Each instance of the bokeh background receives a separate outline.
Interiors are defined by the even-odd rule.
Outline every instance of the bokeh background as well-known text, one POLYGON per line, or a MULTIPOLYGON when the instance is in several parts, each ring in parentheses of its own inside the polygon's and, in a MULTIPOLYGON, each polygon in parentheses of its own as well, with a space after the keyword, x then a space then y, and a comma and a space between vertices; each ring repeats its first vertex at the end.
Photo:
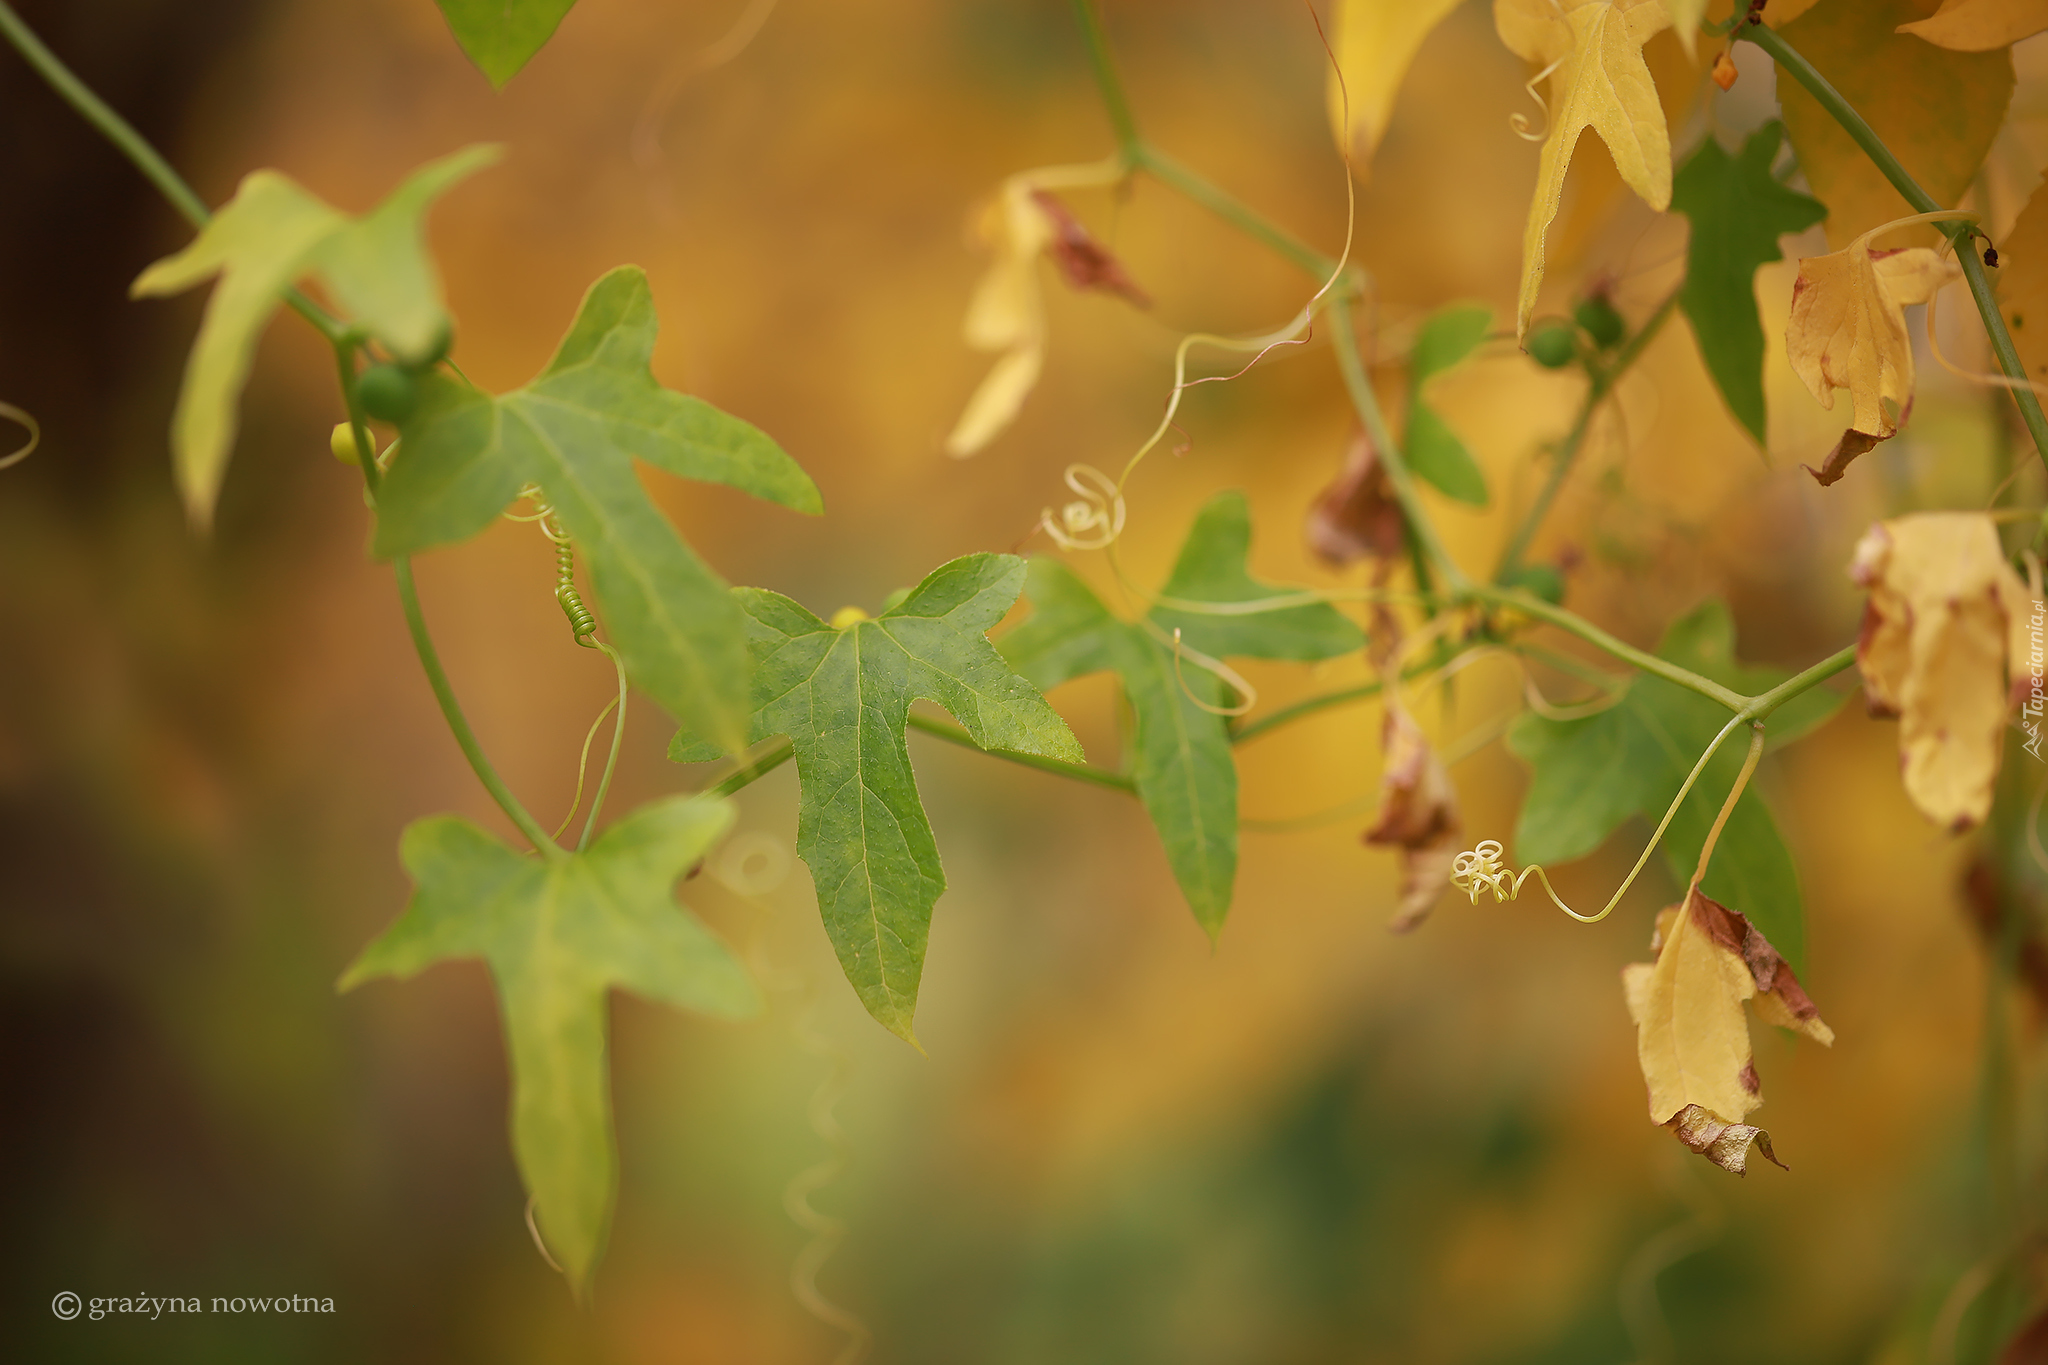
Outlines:
MULTIPOLYGON (((1759 778, 1798 856, 1809 902, 1810 990, 1841 1038, 1830 1053, 1757 1029, 1766 1122, 1791 1168, 1726 1178, 1648 1124, 1618 977, 1674 889, 1657 863, 1614 920, 1586 929, 1533 905, 1445 905, 1417 935, 1390 938, 1394 858, 1358 845, 1378 781, 1376 708, 1339 710, 1241 750, 1247 831, 1235 909, 1215 951, 1184 909, 1135 802, 911 738, 952 887, 935 916, 915 1054, 864 1017, 831 960, 794 842, 793 770, 741 796, 749 860, 689 881, 684 897, 747 951, 775 993, 768 1019, 729 1028, 618 999, 615 1053, 623 1196, 594 1309, 581 1313, 530 1245, 505 1134, 506 1083, 492 995, 479 965, 335 995, 339 970, 404 902, 396 836, 416 816, 448 810, 503 828, 446 734, 408 648, 387 568, 369 560, 358 478, 326 453, 337 404, 319 339, 283 316, 262 349, 215 535, 189 534, 169 483, 165 427, 201 297, 131 304, 125 285, 186 230, 9 52, 0 56, 0 395, 42 418, 44 447, 0 483, 0 1352, 17 1361, 800 1362, 832 1360, 843 1338, 801 1308, 788 1283, 806 1236, 783 1211, 786 1183, 834 1152, 807 1110, 836 1072, 849 1170, 815 1197, 847 1230, 819 1285, 872 1329, 878 1362, 1904 1362, 1974 1358, 1941 1314, 2014 1211, 1986 1194, 1979 1074, 1987 1040, 2028 1047, 2032 1023, 1995 991, 1959 887, 1973 847, 1926 826, 1898 790, 1894 731, 1855 704, 1759 778), (333 1316, 56 1322, 51 1296, 304 1294, 334 1299, 333 1316)), ((624 260, 648 268, 663 321, 657 374, 764 426, 816 475, 830 510, 818 521, 650 474, 652 492, 725 576, 786 591, 821 613, 880 600, 960 552, 1052 549, 1030 532, 1067 462, 1120 463, 1158 417, 1180 331, 1269 328, 1300 309, 1314 285, 1152 184, 1072 200, 1158 302, 1149 314, 1052 283, 1049 369, 1014 430, 973 462, 947 460, 939 444, 988 362, 957 340, 979 257, 972 209, 1009 172, 1104 155, 1110 142, 1067 7, 1048 0, 783 0, 736 60, 677 82, 743 6, 586 0, 502 96, 465 63, 430 0, 34 0, 18 8, 218 204, 250 168, 275 165, 345 208, 368 208, 411 166, 474 140, 507 143, 507 162, 448 197, 432 221, 468 374, 501 389, 539 369, 589 281, 624 260)), ((1927 364, 1913 426, 1827 491, 1801 473, 1837 432, 1773 352, 1771 449, 1758 453, 1719 407, 1681 322, 1661 335, 1601 426, 1542 551, 1574 563, 1572 604, 1640 643, 1710 593, 1729 598, 1748 658, 1800 666, 1852 639, 1859 607, 1842 567, 1867 522, 1914 506, 1984 507, 2016 449, 1995 401, 1927 364)), ((1535 152, 1508 129, 1528 75, 1472 2, 1425 44, 1356 207, 1391 402, 1414 321, 1447 301, 1510 305, 1535 152)), ((1342 245, 1345 179, 1324 119, 1324 51, 1299 0, 1110 0, 1106 16, 1148 134, 1326 251, 1342 245)), ((542 812, 567 807, 580 740, 612 680, 562 627, 539 534, 511 523, 418 564, 427 609, 470 715, 511 784, 542 812)), ((1265 576, 1338 586, 1302 547, 1301 514, 1340 462, 1351 420, 1322 338, 1188 396, 1184 449, 1156 454, 1133 481, 1126 561, 1140 582, 1163 571, 1194 508, 1219 488, 1249 493, 1265 576)), ((1498 341, 1434 392, 1490 473, 1493 509, 1437 508, 1454 549, 1487 564, 1581 392, 1498 341)), ((1604 282, 1638 319, 1677 281, 1685 230, 1635 203, 1588 139, 1554 241, 1547 307, 1604 282)), ((1772 114, 1767 65, 1715 103, 1669 34, 1651 44, 1678 143, 1743 133, 1772 114)), ((2026 47, 2014 122, 1977 191, 2000 231, 2037 180, 2046 85, 2026 47)), ((1510 833, 1525 776, 1495 744, 1455 768, 1471 838, 1510 833)), ((705 780, 663 761, 664 718, 636 704, 614 808, 705 780)), ((1514 704, 1514 677, 1490 665, 1426 719, 1450 743, 1514 704)), ((1097 678, 1055 694, 1098 762, 1117 762, 1113 693, 1097 678)), ((1636 825, 1558 880, 1567 897, 1602 901, 1647 832, 1636 825)), ((1363 676, 1348 662, 1252 674, 1269 704, 1363 676)), ((1782 330, 1791 265, 1759 276, 1768 332, 1782 330)), ((1949 354, 1982 365, 1959 303, 1943 319, 1949 354)), ((2028 1086, 2016 1140, 2039 1146, 2028 1086)), ((2026 461, 2010 498, 2041 501, 2026 461)))

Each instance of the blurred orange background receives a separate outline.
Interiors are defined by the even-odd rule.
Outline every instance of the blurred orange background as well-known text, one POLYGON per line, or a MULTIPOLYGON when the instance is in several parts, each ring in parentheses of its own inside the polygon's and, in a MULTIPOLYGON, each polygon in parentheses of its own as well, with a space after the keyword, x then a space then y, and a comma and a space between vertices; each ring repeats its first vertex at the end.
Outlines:
MULTIPOLYGON (((784 768, 739 798, 756 877, 697 876, 681 895, 748 952, 776 999, 766 1021, 722 1027, 620 999, 614 1010, 622 1200, 593 1311, 578 1312, 523 1227, 494 1002, 480 965, 335 995, 339 970, 404 902, 394 843, 408 820, 445 809, 505 829, 448 738, 408 646, 387 567, 370 561, 356 473, 331 459, 332 359, 308 328, 281 317, 260 354, 215 536, 190 535, 172 492, 164 431, 201 298, 129 304, 126 282, 186 238, 181 224, 8 53, 0 62, 0 396, 42 418, 44 448, 0 478, 0 1063, 7 1355, 45 1361, 826 1362, 841 1342, 787 1287, 804 1235, 783 1212, 785 1183, 831 1153, 806 1108, 836 1066, 851 1169, 815 1197, 848 1231, 818 1283, 874 1332, 877 1362, 1257 1362, 1922 1361, 1944 1299, 2010 1211, 1986 1208, 1976 1114, 1988 974, 1958 889, 1971 849, 1922 822, 1896 783, 1896 730, 1850 706, 1759 778, 1799 860, 1809 908, 1809 988, 1841 1039, 1829 1053, 1758 1028, 1765 1122, 1792 1169, 1727 1178, 1648 1125, 1618 978, 1674 890, 1657 862, 1612 921, 1582 928, 1539 906, 1446 903, 1416 936, 1390 938, 1395 859, 1357 844, 1378 784, 1377 708, 1340 709, 1241 749, 1244 814, 1255 822, 1337 813, 1295 833, 1246 832, 1235 907, 1215 951, 1186 912, 1137 803, 911 737, 951 886, 935 915, 915 1054, 866 1018, 835 967, 794 844, 795 772, 784 768), (334 1316, 56 1322, 47 1303, 59 1289, 94 1294, 332 1296, 334 1316)), ((276 166, 345 209, 367 209, 413 165, 476 140, 506 143, 505 164, 451 194, 432 219, 466 373, 503 390, 541 367, 589 281, 621 261, 648 268, 663 322, 656 374, 768 429, 816 476, 828 508, 820 521, 650 473, 653 495, 727 579, 783 590, 819 613, 879 602, 947 558, 978 549, 1054 552, 1032 529, 1071 460, 1115 468, 1158 420, 1180 332, 1268 329, 1301 310, 1315 284, 1152 182, 1070 200, 1158 302, 1149 314, 1052 284, 1049 369, 1013 431, 970 462, 939 445, 989 361, 958 340, 977 272, 972 210, 1011 171, 1104 156, 1112 143, 1067 6, 1044 0, 782 0, 741 55, 649 104, 744 8, 582 0, 532 66, 497 95, 463 58, 430 0, 45 0, 20 10, 218 204, 250 168, 276 166)), ((1708 594, 1730 599, 1748 659, 1800 667, 1852 640, 1860 607, 1842 568, 1868 521, 1914 507, 1983 507, 2015 449, 1994 401, 1927 363, 1913 426, 1826 491, 1805 476, 1838 431, 1772 351, 1772 448, 1760 458, 1707 385, 1685 324, 1674 320, 1624 387, 1539 549, 1581 554, 1571 605, 1639 644, 1708 594)), ((1445 302, 1511 303, 1536 152, 1508 130, 1529 74, 1468 2, 1423 47, 1355 208, 1391 400, 1413 323, 1445 302)), ((1328 253, 1343 247, 1345 178, 1324 118, 1324 49, 1296 0, 1108 0, 1104 10, 1147 135, 1328 253)), ((567 807, 581 737, 613 683, 562 627, 545 540, 513 523, 418 564, 427 611, 472 721, 509 782, 541 815, 567 807)), ((1352 421, 1323 335, 1185 400, 1186 450, 1156 452, 1132 482, 1125 560, 1141 584, 1162 575, 1196 506, 1223 487, 1248 492, 1263 577, 1338 586, 1301 544, 1302 511, 1339 464, 1352 421)), ((1583 388, 1499 340, 1432 392, 1489 472, 1492 510, 1432 502, 1454 552, 1489 564, 1583 388)), ((1588 139, 1553 240, 1548 309, 1605 280, 1638 320, 1677 282, 1685 229, 1636 203, 1588 139)), ((1679 148, 1769 117, 1767 63, 1715 107, 1669 33, 1651 44, 1679 148)), ((1997 234, 2037 179, 2042 64, 2024 47, 2014 123, 1982 187, 1997 234)), ((1454 769, 1471 839, 1511 834, 1525 774, 1496 744, 1454 769)), ((611 810, 703 780, 663 760, 667 720, 637 701, 611 810)), ((1468 673, 1430 725, 1449 741, 1517 702, 1517 679, 1497 664, 1468 673)), ((1097 762, 1117 763, 1113 693, 1099 677, 1054 694, 1097 762)), ((1558 880, 1567 899, 1603 901, 1648 834, 1638 823, 1558 880)), ((1250 671, 1268 705, 1365 676, 1348 662, 1250 671)), ((1776 348, 1794 266, 1758 278, 1776 348)), ((1970 366, 1975 323, 1949 307, 1943 348, 1970 366)), ((2041 1110, 2028 1085, 2019 1132, 2035 1148, 2041 1110)), ((2039 468, 2025 463, 2016 500, 2041 502, 2039 468)))

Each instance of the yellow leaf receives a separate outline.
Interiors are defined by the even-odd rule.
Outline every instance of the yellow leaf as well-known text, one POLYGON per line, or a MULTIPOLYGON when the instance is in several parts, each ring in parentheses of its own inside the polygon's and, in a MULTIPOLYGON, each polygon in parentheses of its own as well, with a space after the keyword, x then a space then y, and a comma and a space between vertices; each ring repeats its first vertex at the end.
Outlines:
POLYGON ((1936 16, 1900 25, 1897 32, 1912 34, 1940 47, 1961 52, 1983 52, 2004 47, 2048 28, 2048 0, 1945 0, 1936 16))
POLYGON ((1902 307, 1927 301, 1938 288, 1961 274, 1956 266, 1925 247, 1873 253, 1867 245, 1874 234, 1866 233, 1838 252, 1801 259, 1786 334, 1788 361, 1823 408, 1833 410, 1835 387, 1849 388, 1853 407, 1851 430, 1881 440, 1896 433, 1899 414, 1911 400, 1915 375, 1911 341, 1902 307))
POLYGON ((1661 0, 1495 0, 1495 24, 1504 43, 1524 59, 1550 69, 1549 127, 1539 157, 1537 185, 1525 230, 1522 273, 1517 312, 1517 338, 1526 335, 1545 271, 1546 232, 1558 213, 1566 172, 1581 133, 1590 126, 1606 144, 1622 180, 1658 212, 1669 206, 1672 171, 1668 131, 1653 79, 1641 51, 1643 44, 1672 21, 1661 0))
MULTIPOLYGON (((1004 352, 972 397, 944 446, 948 454, 961 458, 976 454, 1013 421, 1041 374, 1047 329, 1039 277, 1039 256, 1060 243, 1064 224, 1050 211, 1041 192, 1057 187, 1103 185, 1115 182, 1125 173, 1120 163, 1114 159, 1090 165, 1042 168, 1009 176, 982 218, 980 230, 995 256, 973 295, 963 327, 966 344, 978 350, 1004 352)), ((1122 270, 1102 252, 1118 281, 1122 270)), ((1117 287, 1106 274, 1100 284, 1117 287)))
POLYGON ((1370 161, 1384 133, 1403 77, 1424 39, 1461 0, 1339 0, 1334 16, 1336 64, 1327 85, 1329 115, 1339 147, 1348 148, 1355 169, 1363 169, 1370 161))
POLYGON ((1961 831, 1981 823, 1989 812, 2003 744, 2011 674, 2024 672, 2032 605, 2027 589, 2006 561, 1994 524, 1987 513, 1925 512, 1875 524, 1857 545, 1850 576, 1869 593, 1857 655, 1872 713, 1899 716, 1902 774, 1906 792, 1920 811, 1946 830, 1961 831))
POLYGON ((1796 1030, 1827 1046, 1834 1037, 1782 958, 1743 916, 1694 891, 1684 906, 1666 909, 1658 919, 1656 964, 1631 964, 1623 970, 1624 995, 1638 1030, 1639 1060, 1648 1089, 1651 1121, 1672 1126, 1682 1142, 1739 1174, 1749 1143, 1760 1136, 1756 1130, 1726 1131, 1762 1102, 1742 1002, 1753 999, 1762 1020, 1796 1030))
MULTIPOLYGON (((1780 31, 1787 43, 1809 60, 1867 121, 1922 188, 1942 205, 1954 205, 1978 172, 2005 117, 2015 80, 2010 55, 2003 50, 1985 53, 1949 52, 1896 29, 1932 14, 1935 0, 1823 0, 1780 31)), ((1838 248, 1864 232, 1913 211, 1844 130, 1792 76, 1778 72, 1778 93, 1788 134, 1813 193, 1831 209, 1825 228, 1831 245, 1838 248)), ((1918 229, 1918 241, 1934 241, 1931 229, 1918 229)))
POLYGON ((2004 240, 1997 245, 2001 266, 1998 285, 2003 311, 2030 378, 2040 381, 2048 378, 2048 184, 2034 192, 2004 240))
POLYGON ((1696 55, 1697 36, 1710 0, 1662 0, 1670 16, 1675 33, 1689 58, 1696 55))

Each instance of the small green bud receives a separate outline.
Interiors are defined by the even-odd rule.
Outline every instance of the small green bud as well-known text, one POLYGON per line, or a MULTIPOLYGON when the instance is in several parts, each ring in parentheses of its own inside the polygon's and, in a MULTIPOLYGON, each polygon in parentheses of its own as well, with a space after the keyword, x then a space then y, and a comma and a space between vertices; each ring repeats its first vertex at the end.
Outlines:
POLYGON ((1597 293, 1579 302, 1573 310, 1573 318, 1601 350, 1611 349, 1620 344, 1627 334, 1627 324, 1604 293, 1597 293))
POLYGON ((412 411, 416 398, 414 382, 409 374, 394 365, 371 365, 357 380, 358 396, 364 411, 372 418, 394 424, 401 422, 412 411))
POLYGON ((1524 349, 1539 364, 1549 369, 1561 369, 1573 363, 1577 354, 1577 342, 1573 327, 1561 321, 1551 320, 1539 324, 1528 333, 1524 349))

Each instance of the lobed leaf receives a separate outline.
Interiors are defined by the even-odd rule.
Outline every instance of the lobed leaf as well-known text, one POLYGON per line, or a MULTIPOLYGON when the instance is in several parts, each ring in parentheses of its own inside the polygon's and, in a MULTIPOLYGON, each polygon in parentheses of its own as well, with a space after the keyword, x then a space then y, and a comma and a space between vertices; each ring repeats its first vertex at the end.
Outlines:
MULTIPOLYGON (((1510 728, 1507 746, 1534 769, 1514 839, 1521 862, 1555 864, 1588 856, 1631 816, 1659 822, 1706 746, 1729 720, 1729 712, 1710 699, 1652 675, 1633 678, 1619 703, 1593 716, 1561 722, 1526 713, 1510 728)), ((1737 800, 1701 889, 1719 902, 1740 907, 1796 968, 1804 962, 1803 908, 1795 866, 1766 807, 1752 788, 1737 800)), ((1670 628, 1657 654, 1737 691, 1754 696, 1790 676, 1781 670, 1740 665, 1735 661, 1733 627, 1725 605, 1711 600, 1670 628)), ((1674 880, 1689 881, 1705 840, 1742 764, 1740 735, 1725 741, 1673 818, 1661 845, 1674 880)), ((1769 721, 1770 740, 1781 746, 1823 724, 1840 705, 1840 695, 1815 688, 1786 703, 1769 721)))
POLYGON ((1464 361, 1483 341, 1492 324, 1492 312, 1484 307, 1452 306, 1433 313, 1420 327, 1410 358, 1410 398, 1404 451, 1410 470, 1452 498, 1478 507, 1489 501, 1484 477, 1465 445, 1423 396, 1428 380, 1464 361))
POLYGON ((401 359, 424 359, 449 329, 437 276, 423 238, 424 213, 441 193, 499 156, 497 147, 474 146, 420 168, 371 215, 352 220, 277 171, 259 170, 244 178, 233 197, 184 250, 149 266, 130 287, 133 297, 174 295, 218 274, 181 386, 172 426, 173 470, 189 516, 200 527, 209 526, 238 427, 237 407, 258 339, 294 281, 316 274, 353 319, 401 359))
POLYGON ((1778 240, 1785 234, 1802 231, 1827 217, 1827 206, 1782 184, 1771 171, 1783 144, 1783 125, 1773 121, 1753 133, 1734 157, 1708 136, 1675 174, 1671 206, 1691 221, 1686 277, 1679 302, 1692 326, 1704 363, 1730 410, 1760 446, 1767 441, 1766 405, 1762 374, 1765 343, 1754 287, 1755 272, 1762 264, 1783 259, 1778 240))
MULTIPOLYGON (((933 909, 946 884, 936 844, 919 795, 905 740, 910 704, 922 697, 951 711, 980 746, 1078 762, 1083 753, 1063 720, 1000 656, 985 636, 1016 601, 1026 566, 1016 557, 981 553, 944 564, 875 620, 857 612, 843 624, 828 624, 792 600, 765 589, 739 588, 733 593, 745 616, 754 671, 750 742, 784 733, 794 745, 800 785, 798 851, 811 871, 825 928, 849 982, 876 1020, 915 1045, 912 1025, 933 909)), ((671 756, 686 761, 704 752, 686 733, 672 745, 671 756)))
POLYGON ((733 821, 731 803, 699 797, 671 797, 643 807, 609 828, 584 852, 540 858, 518 853, 468 821, 446 815, 417 821, 404 832, 400 855, 416 887, 404 914, 364 950, 338 982, 343 992, 381 975, 404 979, 439 961, 480 957, 488 966, 498 993, 512 1070, 512 1144, 543 1238, 580 1299, 585 1298, 606 1239, 618 1181, 607 1064, 608 992, 612 987, 719 1018, 748 1018, 762 1008, 758 990, 725 944, 672 897, 674 881, 704 856, 733 821))
POLYGON ((437 373, 421 377, 416 408, 401 425, 401 453, 382 484, 375 552, 391 557, 465 539, 489 525, 525 484, 536 483, 589 563, 600 608, 633 682, 698 733, 740 748, 748 714, 746 635, 738 603, 650 501, 632 466, 636 457, 687 479, 723 483, 796 510, 815 514, 822 505, 809 476, 764 433, 698 399, 663 388, 649 369, 658 324, 644 271, 630 266, 613 270, 593 284, 550 365, 524 388, 496 397, 437 373))
POLYGON ((1217 495, 1199 513, 1157 604, 1141 622, 1120 621, 1064 564, 1034 559, 1027 589, 1035 614, 1001 641, 1004 656, 1040 690, 1091 672, 1116 672, 1136 721, 1130 764, 1137 791, 1160 837, 1170 867, 1196 919, 1212 937, 1219 933, 1232 901, 1237 858, 1237 778, 1229 731, 1221 709, 1231 698, 1215 673, 1175 654, 1176 630, 1183 645, 1215 658, 1239 656, 1308 661, 1332 658, 1362 646, 1358 628, 1326 603, 1308 602, 1241 615, 1200 611, 1204 604, 1246 603, 1288 597, 1287 590, 1253 580, 1246 567, 1251 521, 1242 495, 1232 492, 1217 495))

